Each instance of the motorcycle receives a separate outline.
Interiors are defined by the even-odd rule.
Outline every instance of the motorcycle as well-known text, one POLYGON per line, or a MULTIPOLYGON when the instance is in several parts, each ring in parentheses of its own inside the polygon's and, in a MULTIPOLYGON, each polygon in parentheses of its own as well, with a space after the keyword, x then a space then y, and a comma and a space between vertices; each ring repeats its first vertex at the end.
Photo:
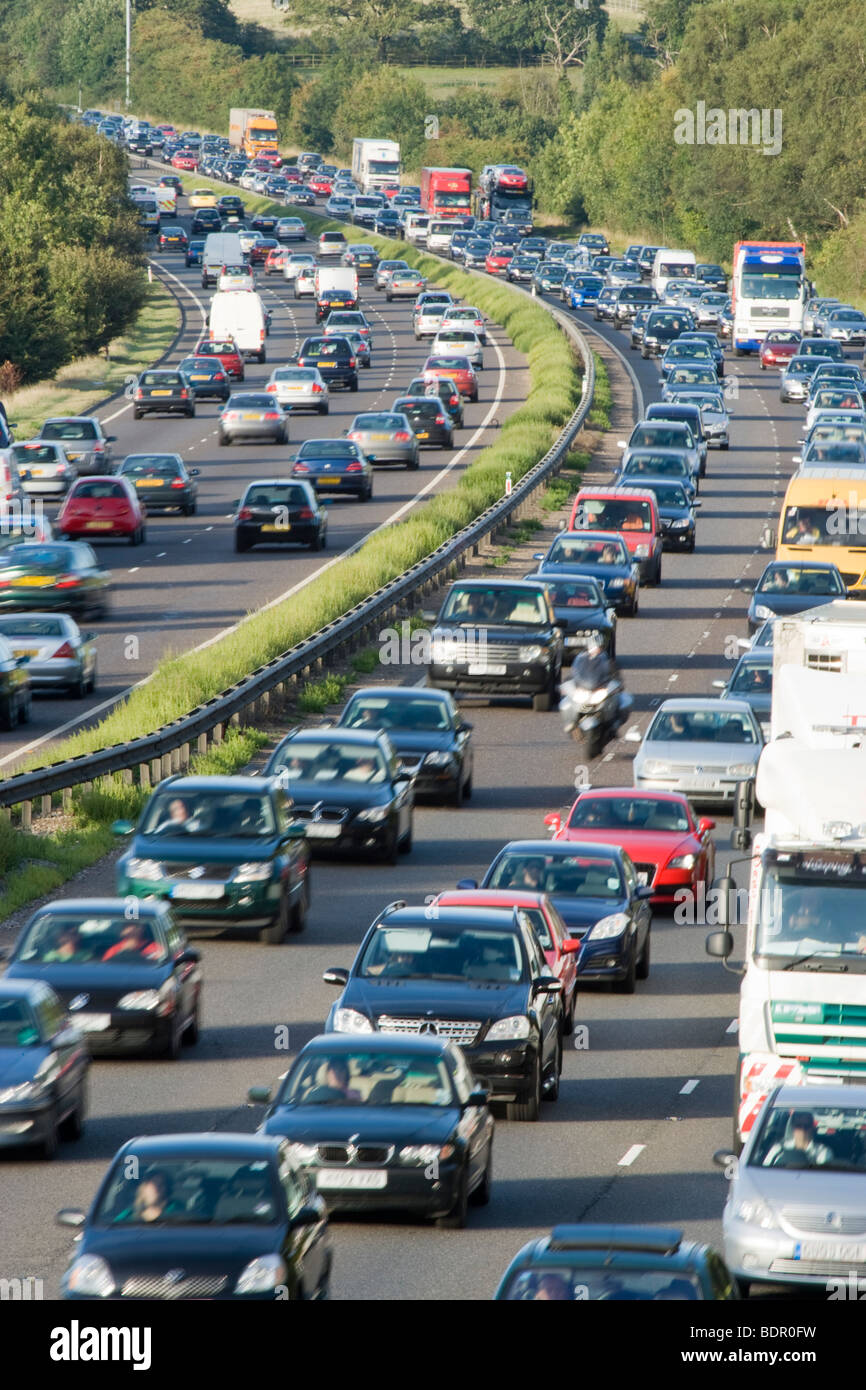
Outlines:
POLYGON ((577 741, 584 743, 587 760, 595 757, 629 717, 633 704, 632 697, 627 694, 620 678, 616 678, 596 690, 577 685, 572 679, 561 683, 559 709, 565 730, 577 741))

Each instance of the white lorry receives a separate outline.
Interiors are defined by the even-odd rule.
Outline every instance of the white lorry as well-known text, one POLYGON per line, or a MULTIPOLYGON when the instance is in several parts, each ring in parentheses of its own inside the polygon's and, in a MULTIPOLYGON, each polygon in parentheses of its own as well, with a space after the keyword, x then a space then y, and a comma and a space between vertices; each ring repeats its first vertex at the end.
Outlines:
MULTIPOLYGON (((764 829, 753 838, 749 828, 750 808, 745 796, 736 806, 733 844, 751 851, 746 947, 739 1011, 739 1056, 735 1088, 734 1142, 737 1147, 752 1130, 765 1097, 776 1085, 863 1081, 866 1076, 866 604, 839 601, 775 622, 771 739, 760 756, 754 794, 764 809, 764 829)), ((726 959, 734 951, 731 931, 722 929, 707 936, 708 953, 726 959)), ((735 890, 731 877, 721 880, 719 902, 722 925, 729 923, 735 890)))
POLYGON ((400 161, 400 146, 396 141, 360 138, 355 138, 353 142, 352 161, 352 178, 365 195, 374 192, 386 185, 399 183, 401 170, 400 161))
POLYGON ((267 328, 264 308, 260 296, 246 289, 218 291, 212 298, 208 325, 210 338, 215 340, 234 339, 240 354, 245 358, 253 358, 263 364, 266 360, 266 338, 267 328))

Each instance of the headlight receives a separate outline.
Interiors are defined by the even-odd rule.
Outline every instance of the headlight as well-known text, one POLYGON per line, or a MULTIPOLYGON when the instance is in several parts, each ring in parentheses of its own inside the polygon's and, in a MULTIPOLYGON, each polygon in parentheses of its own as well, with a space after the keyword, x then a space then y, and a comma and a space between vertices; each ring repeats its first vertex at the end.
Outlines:
POLYGON ((626 580, 619 578, 621 579, 613 579, 608 582, 608 587, 612 589, 620 589, 624 587, 626 580))
POLYGON ((672 529, 686 529, 690 524, 688 519, 682 518, 684 519, 675 519, 670 524, 672 529))
POLYGON ((523 1015, 505 1017, 494 1023, 487 1033, 486 1040, 491 1041, 518 1040, 528 1038, 530 1031, 529 1020, 523 1015))
POLYGON ((162 865, 158 862, 151 859, 132 857, 127 864, 126 871, 129 877, 153 881, 161 879, 163 875, 162 865))
POLYGON ((772 615, 772 611, 768 608, 760 604, 755 607, 754 614, 757 619, 763 621, 769 619, 772 615))
POLYGON ((772 1229, 777 1227, 776 1218, 771 1208, 759 1198, 744 1200, 737 1204, 734 1214, 737 1219, 764 1229, 772 1229))
POLYGON ((589 932, 589 940, 595 940, 610 939, 620 935, 629 927, 629 917, 623 913, 615 913, 601 919, 589 932))
POLYGON ((453 1156, 455 1149, 454 1145, 448 1144, 441 1146, 433 1144, 415 1145, 404 1146, 399 1153, 400 1161, 406 1163, 429 1164, 441 1159, 446 1160, 453 1156))
POLYGON ((286 1282, 287 1268, 280 1255, 275 1253, 257 1257, 250 1261, 239 1276, 235 1288, 235 1294, 250 1294, 267 1292, 286 1282))
POLYGON ((302 1164, 308 1164, 314 1161, 317 1156, 317 1146, 298 1142, 288 1144, 288 1152, 291 1158, 296 1162, 302 1164))
POLYGON ((755 768, 752 763, 731 764, 728 768, 728 774, 733 776, 744 777, 750 777, 754 774, 755 768))
POLYGON ((673 868, 691 870, 695 865, 698 857, 694 854, 685 854, 673 857, 668 863, 668 868, 673 868))
POLYGON ((644 775, 652 776, 669 773, 670 769, 668 764, 659 760, 648 759, 639 771, 644 775))
POLYGON ((449 765, 453 760, 453 755, 446 751, 435 751, 427 754, 424 759, 424 765, 443 767, 449 765))
POLYGON ((641 559, 648 558, 650 553, 650 546, 641 544, 636 547, 635 553, 637 557, 641 559))
POLYGON ((89 1255, 82 1255, 75 1260, 66 1272, 62 1280, 64 1291, 91 1296, 108 1297, 115 1291, 115 1281, 108 1263, 99 1256, 89 1255))
POLYGON ((273 867, 271 861, 251 861, 240 864, 234 871, 232 877, 235 882, 244 882, 261 881, 269 879, 272 875, 273 867))
POLYGON ((8 1087, 0 1091, 0 1105, 9 1104, 36 1097, 44 1088, 44 1082, 30 1081, 8 1087))
POLYGON ((351 1008, 338 1008, 334 1015, 333 1028, 335 1032, 352 1033, 369 1033, 374 1031, 373 1024, 366 1016, 351 1008))
POLYGON ((390 807, 387 805, 383 806, 377 806, 368 808, 358 813, 357 820, 369 823, 380 823, 384 821, 389 814, 390 807))
POLYGON ((540 645, 536 645, 521 646, 518 650, 519 661, 528 662, 536 661, 542 658, 544 650, 540 645))
POLYGON ((117 1009, 140 1010, 154 1010, 158 1008, 163 999, 162 990, 146 989, 128 993, 121 997, 117 1004, 117 1009))

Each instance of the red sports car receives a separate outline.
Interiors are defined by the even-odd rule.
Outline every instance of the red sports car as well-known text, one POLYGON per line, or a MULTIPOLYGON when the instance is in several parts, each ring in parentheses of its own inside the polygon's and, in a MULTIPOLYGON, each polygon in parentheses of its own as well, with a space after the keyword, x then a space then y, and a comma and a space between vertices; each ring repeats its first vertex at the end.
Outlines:
POLYGON ((422 372, 423 377, 427 381, 439 378, 448 378, 453 380, 464 398, 474 402, 478 402, 478 378, 467 356, 435 354, 426 359, 422 372))
POLYGON ((699 894, 702 883, 706 892, 712 885, 715 869, 715 848, 710 836, 716 822, 707 818, 696 819, 687 798, 683 794, 630 788, 593 788, 582 792, 574 803, 564 823, 558 813, 551 813, 544 818, 555 840, 591 841, 617 845, 627 851, 634 864, 640 883, 652 889, 652 904, 673 906, 683 891, 699 894))
POLYGON ((243 381, 245 377, 244 361, 233 339, 218 340, 205 338, 200 340, 193 351, 195 356, 218 358, 228 376, 237 381, 243 381))
POLYGON ((326 177, 313 174, 307 181, 307 186, 319 197, 330 197, 332 190, 332 181, 326 177))
POLYGON ((793 356, 797 355, 801 340, 801 334, 792 330, 778 330, 768 333, 761 346, 759 353, 761 369, 776 366, 783 369, 793 356))
POLYGON ((193 151, 181 149, 175 153, 171 161, 173 167, 179 170, 190 171, 196 171, 198 167, 198 160, 197 156, 193 151))
POLYGON ((516 889, 495 890, 489 889, 464 890, 458 889, 440 893, 433 902, 440 906, 460 906, 484 908, 519 908, 531 922, 552 974, 562 981, 563 1021, 565 1034, 570 1035, 574 1029, 577 992, 577 965, 581 942, 580 938, 569 935, 563 920, 547 894, 516 889))
POLYGON ((503 274, 513 258, 514 252, 509 248, 496 248, 487 254, 485 262, 485 268, 488 273, 495 274, 503 274))

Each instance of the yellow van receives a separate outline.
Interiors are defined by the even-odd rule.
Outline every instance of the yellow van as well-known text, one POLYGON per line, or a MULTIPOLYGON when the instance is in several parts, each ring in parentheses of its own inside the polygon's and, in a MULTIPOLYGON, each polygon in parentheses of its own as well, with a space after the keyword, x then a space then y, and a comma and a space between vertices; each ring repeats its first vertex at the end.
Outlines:
POLYGON ((789 481, 781 511, 777 533, 768 528, 763 541, 767 548, 775 547, 777 560, 792 562, 802 559, 836 565, 853 597, 866 597, 866 467, 852 468, 807 466, 795 473, 789 481))

